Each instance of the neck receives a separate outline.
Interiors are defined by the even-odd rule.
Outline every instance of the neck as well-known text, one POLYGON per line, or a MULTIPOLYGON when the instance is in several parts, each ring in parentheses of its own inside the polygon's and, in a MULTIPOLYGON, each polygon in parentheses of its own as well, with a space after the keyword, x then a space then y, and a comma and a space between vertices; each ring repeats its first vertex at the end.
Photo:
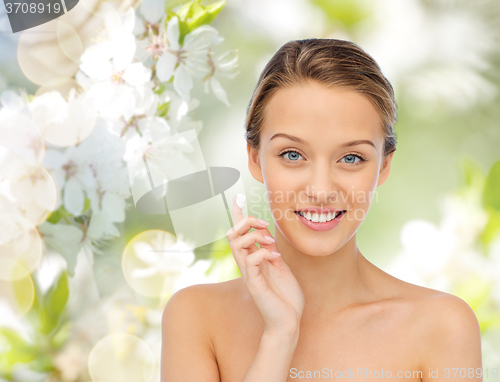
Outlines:
POLYGON ((302 320, 310 320, 317 322, 323 318, 327 319, 336 313, 346 308, 372 300, 373 288, 372 280, 375 266, 368 261, 360 252, 356 244, 356 234, 343 246, 335 252, 325 256, 318 256, 302 253, 289 242, 282 234, 280 230, 276 228, 275 233, 276 243, 285 261, 301 286, 305 299, 305 305, 302 320))

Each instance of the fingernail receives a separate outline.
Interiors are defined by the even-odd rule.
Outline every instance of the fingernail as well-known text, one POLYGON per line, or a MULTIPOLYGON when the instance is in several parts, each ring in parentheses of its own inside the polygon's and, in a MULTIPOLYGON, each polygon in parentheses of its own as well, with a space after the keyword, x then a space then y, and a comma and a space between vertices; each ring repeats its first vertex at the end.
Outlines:
POLYGON ((244 194, 238 193, 236 197, 236 204, 242 209, 243 209, 245 205, 246 197, 244 194))
POLYGON ((269 236, 264 236, 264 237, 267 241, 274 242, 275 242, 275 239, 269 236))
POLYGON ((274 250, 272 253, 277 256, 281 256, 282 255, 278 252, 274 252, 274 250))
POLYGON ((270 223, 262 219, 257 220, 262 224, 266 226, 270 225, 268 224, 270 223))

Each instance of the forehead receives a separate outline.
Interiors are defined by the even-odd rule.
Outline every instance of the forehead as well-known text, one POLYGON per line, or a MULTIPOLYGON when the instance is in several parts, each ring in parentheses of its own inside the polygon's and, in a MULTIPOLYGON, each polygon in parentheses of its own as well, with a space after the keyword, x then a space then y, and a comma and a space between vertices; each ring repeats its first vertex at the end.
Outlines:
POLYGON ((288 133, 302 137, 309 141, 311 140, 322 141, 331 139, 342 141, 352 139, 370 139, 380 144, 383 140, 382 133, 382 122, 377 110, 366 96, 350 89, 337 87, 327 87, 316 82, 309 82, 304 85, 296 85, 292 87, 279 89, 266 105, 262 135, 268 137, 267 139, 275 133, 282 132, 288 133))

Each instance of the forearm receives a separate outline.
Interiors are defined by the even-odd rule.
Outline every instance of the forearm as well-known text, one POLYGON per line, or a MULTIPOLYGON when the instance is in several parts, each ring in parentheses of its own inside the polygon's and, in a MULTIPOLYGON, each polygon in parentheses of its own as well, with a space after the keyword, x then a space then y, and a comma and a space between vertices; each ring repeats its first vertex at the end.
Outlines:
POLYGON ((292 334, 281 335, 279 334, 264 333, 262 337, 259 349, 252 363, 245 376, 243 382, 285 382, 288 378, 291 361, 293 357, 299 336, 299 332, 297 331, 292 334))

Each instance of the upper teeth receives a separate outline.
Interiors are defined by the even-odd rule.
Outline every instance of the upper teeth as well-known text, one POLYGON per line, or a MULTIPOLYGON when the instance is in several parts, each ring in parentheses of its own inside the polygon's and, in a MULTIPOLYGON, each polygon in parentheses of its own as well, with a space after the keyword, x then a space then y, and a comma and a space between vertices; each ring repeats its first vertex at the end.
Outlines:
POLYGON ((330 221, 334 219, 336 214, 331 212, 328 212, 328 214, 324 214, 324 213, 321 214, 301 211, 299 211, 299 215, 300 214, 305 218, 311 221, 316 222, 325 222, 330 221))

